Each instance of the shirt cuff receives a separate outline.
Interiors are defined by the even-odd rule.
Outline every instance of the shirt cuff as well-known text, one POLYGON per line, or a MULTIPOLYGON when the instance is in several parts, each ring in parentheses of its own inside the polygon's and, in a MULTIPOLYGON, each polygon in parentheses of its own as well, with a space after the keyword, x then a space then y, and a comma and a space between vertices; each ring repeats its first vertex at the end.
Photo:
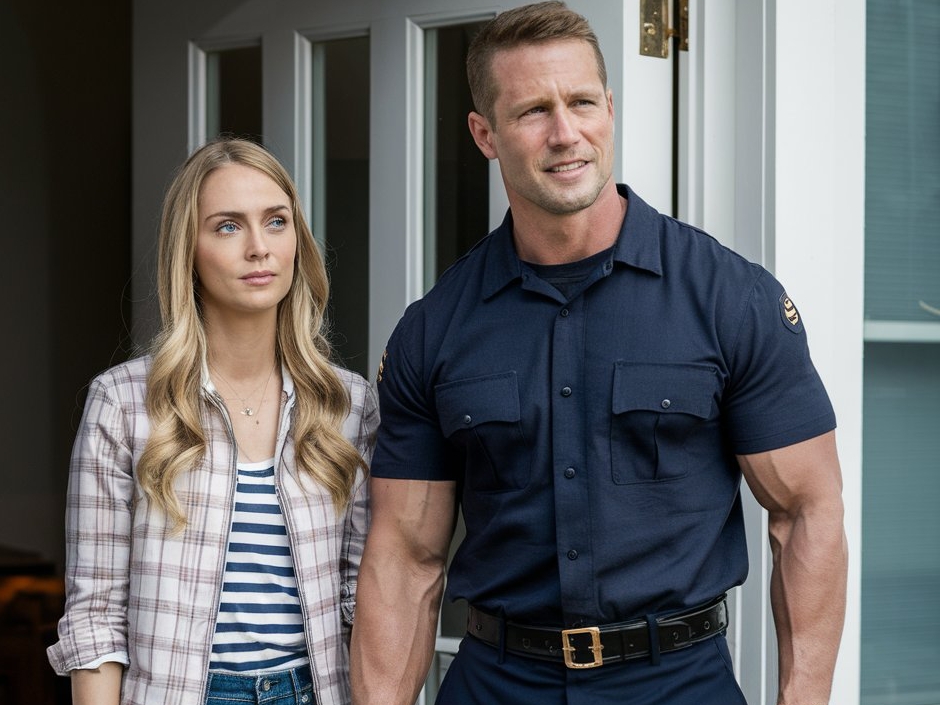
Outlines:
POLYGON ((87 663, 83 663, 74 670, 93 670, 99 668, 104 662, 116 662, 125 666, 129 666, 129 658, 126 651, 118 651, 107 654, 87 663))

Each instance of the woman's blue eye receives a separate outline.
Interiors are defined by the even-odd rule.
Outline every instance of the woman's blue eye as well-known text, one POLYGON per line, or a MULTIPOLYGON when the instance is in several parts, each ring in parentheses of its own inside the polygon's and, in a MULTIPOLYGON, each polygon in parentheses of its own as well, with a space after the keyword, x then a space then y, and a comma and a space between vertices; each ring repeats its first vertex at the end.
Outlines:
POLYGON ((272 218, 271 225, 276 228, 283 228, 286 224, 286 220, 282 217, 278 217, 272 218))
POLYGON ((232 222, 225 222, 218 227, 217 231, 224 234, 231 234, 236 232, 237 228, 236 224, 232 222))

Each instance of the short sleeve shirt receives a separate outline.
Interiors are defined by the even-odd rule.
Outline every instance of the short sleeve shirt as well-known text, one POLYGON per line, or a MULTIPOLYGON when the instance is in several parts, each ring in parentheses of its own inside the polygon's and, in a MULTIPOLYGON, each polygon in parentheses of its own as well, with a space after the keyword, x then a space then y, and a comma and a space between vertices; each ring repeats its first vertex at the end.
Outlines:
POLYGON ((512 243, 512 216, 443 274, 433 290, 407 310, 389 340, 378 382, 382 423, 370 472, 377 477, 456 482, 467 533, 449 568, 447 595, 521 622, 555 625, 603 624, 691 607, 709 600, 743 581, 748 567, 736 456, 788 446, 834 429, 834 411, 809 355, 803 320, 782 286, 766 269, 749 262, 699 230, 656 212, 625 186, 617 186, 629 205, 617 242, 584 281, 564 295, 518 259, 512 243))

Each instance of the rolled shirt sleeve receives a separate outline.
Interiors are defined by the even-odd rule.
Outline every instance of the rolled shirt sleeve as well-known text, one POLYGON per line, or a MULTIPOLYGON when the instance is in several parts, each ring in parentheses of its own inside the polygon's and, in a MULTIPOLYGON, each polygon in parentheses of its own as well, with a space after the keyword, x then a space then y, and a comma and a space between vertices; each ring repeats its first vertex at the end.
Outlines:
POLYGON ((127 663, 127 609, 130 551, 130 526, 135 487, 132 471, 132 453, 129 445, 126 421, 121 405, 113 398, 107 381, 99 377, 91 385, 79 431, 72 451, 66 506, 66 585, 67 601, 64 615, 58 625, 58 641, 47 650, 49 662, 58 674, 65 675, 71 670, 110 660, 127 663))
MULTIPOLYGON (((359 568, 370 521, 368 497, 367 467, 359 470, 347 510, 340 565, 341 581, 341 604, 343 623, 348 626, 353 623, 356 601, 356 596, 359 568)), ((379 419, 378 406, 374 390, 366 381, 357 378, 352 391, 352 407, 350 415, 353 419, 358 418, 358 425, 352 440, 367 466, 371 461, 379 419)))

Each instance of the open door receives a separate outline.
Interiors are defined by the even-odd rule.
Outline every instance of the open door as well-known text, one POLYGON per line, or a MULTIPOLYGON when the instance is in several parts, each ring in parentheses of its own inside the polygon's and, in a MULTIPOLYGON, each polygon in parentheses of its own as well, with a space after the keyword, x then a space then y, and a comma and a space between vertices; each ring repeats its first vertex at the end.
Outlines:
MULTIPOLYGON (((349 367, 372 379, 387 338, 407 304, 420 297, 449 262, 501 220, 507 204, 496 164, 489 164, 467 144, 463 57, 475 24, 519 3, 482 0, 216 0, 204 3, 168 0, 134 4, 133 198, 133 312, 136 341, 143 344, 156 329, 155 236, 161 199, 171 174, 193 148, 222 131, 249 134, 273 151, 295 177, 316 237, 325 248, 333 290, 332 316, 338 350, 349 367)), ((762 177, 767 153, 762 149, 760 120, 736 121, 736 116, 763 110, 764 62, 741 60, 750 47, 735 43, 742 26, 761 27, 763 9, 739 3, 671 2, 639 0, 569 0, 570 7, 586 16, 597 32, 607 65, 616 110, 616 179, 628 183, 656 208, 704 228, 753 260, 766 259, 762 177), (657 44, 669 50, 665 59, 649 49, 657 44)), ((768 558, 762 513, 752 507, 749 517, 753 577, 735 602, 737 614, 731 638, 739 673, 750 703, 767 702, 767 645, 772 643, 766 597, 768 558)), ((459 616, 445 610, 437 662, 429 682, 432 689, 464 629, 459 616)))

